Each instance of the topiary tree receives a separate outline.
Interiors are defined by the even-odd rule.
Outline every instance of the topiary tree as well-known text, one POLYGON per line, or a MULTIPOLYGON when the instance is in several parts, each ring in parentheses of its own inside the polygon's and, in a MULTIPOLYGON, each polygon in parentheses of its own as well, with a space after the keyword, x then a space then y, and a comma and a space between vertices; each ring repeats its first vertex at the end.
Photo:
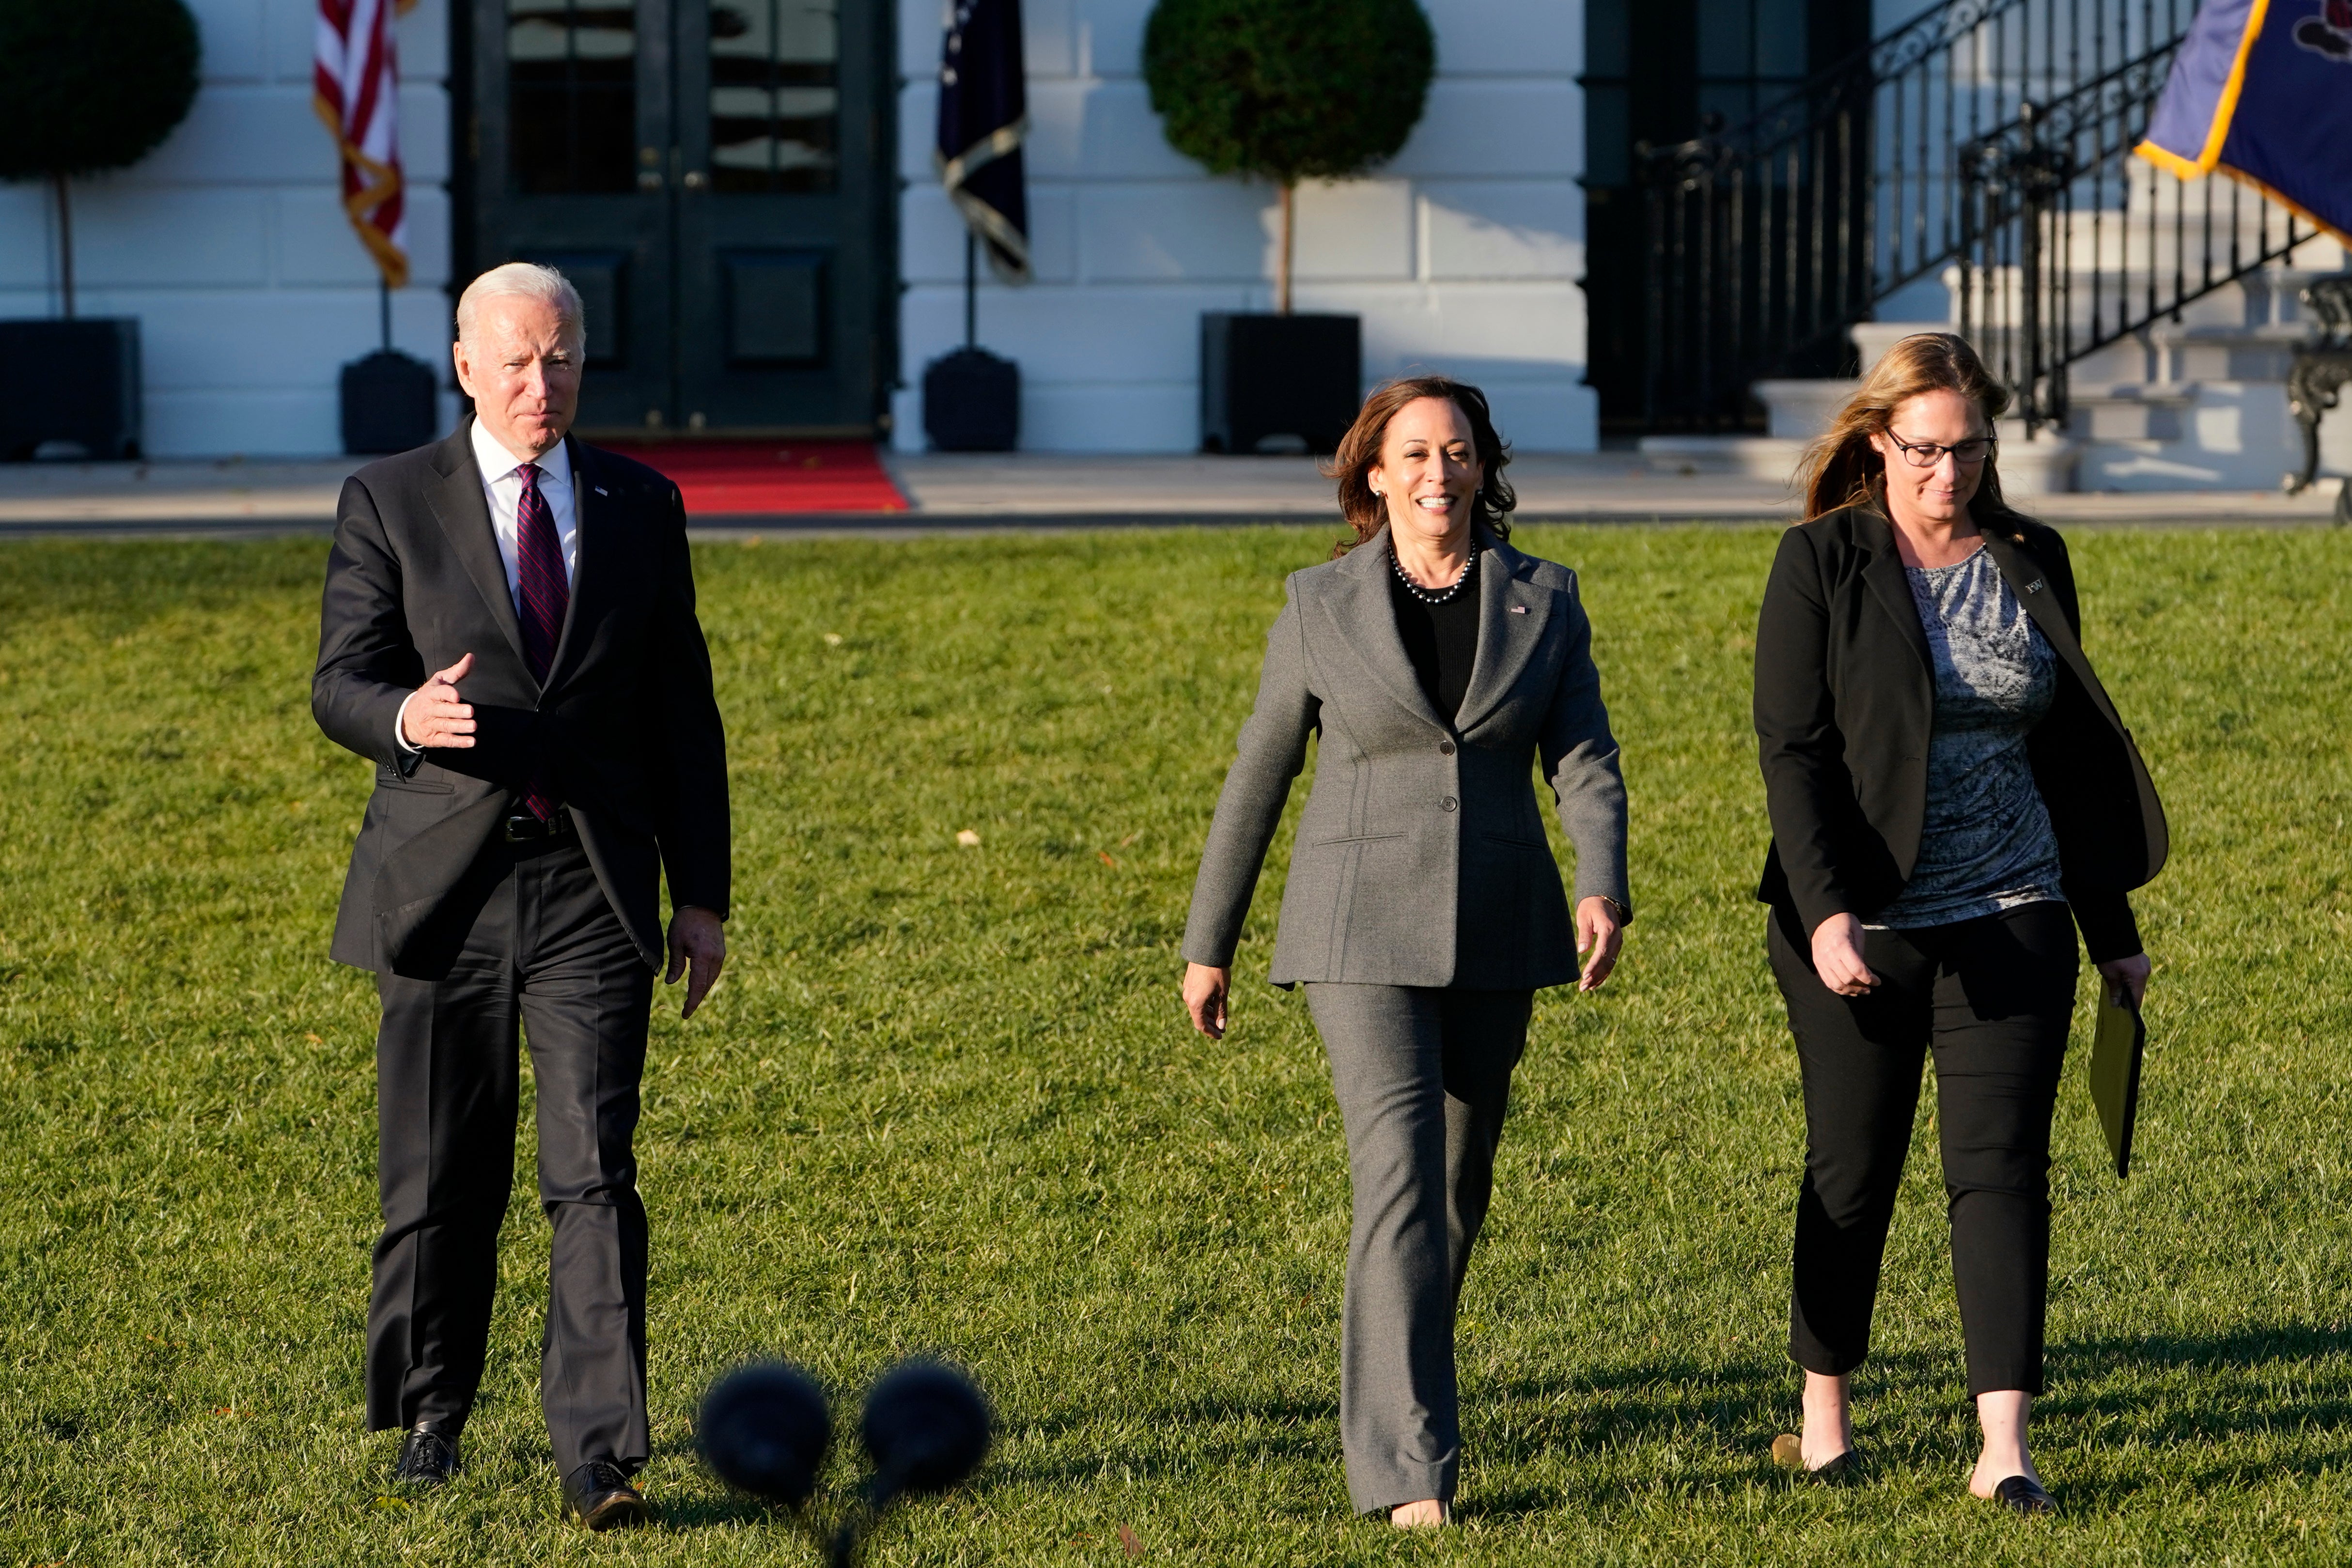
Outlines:
POLYGON ((1358 177, 1401 150, 1422 114, 1436 57, 1432 29, 1415 0, 1160 0, 1146 25, 1142 66, 1153 105, 1171 145, 1216 174, 1241 173, 1269 178, 1280 190, 1280 256, 1276 308, 1290 311, 1295 190, 1299 180, 1358 177))
POLYGON ((185 116, 197 90, 201 46, 197 26, 183 0, 0 0, 0 180, 46 179, 54 188, 60 222, 64 315, 75 314, 68 180, 129 166, 156 148, 185 116))

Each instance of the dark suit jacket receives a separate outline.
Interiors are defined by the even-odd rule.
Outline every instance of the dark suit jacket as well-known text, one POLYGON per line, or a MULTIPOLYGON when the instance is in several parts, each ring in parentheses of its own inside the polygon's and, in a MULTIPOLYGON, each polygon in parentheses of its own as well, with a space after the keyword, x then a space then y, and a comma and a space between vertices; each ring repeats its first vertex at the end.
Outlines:
POLYGON ((648 963, 662 961, 658 877, 667 867, 673 903, 726 913, 730 893, 730 822, 723 734, 705 641, 698 622, 681 499, 671 481, 646 466, 574 441, 579 553, 565 625, 544 687, 532 678, 467 429, 443 442, 368 465, 345 483, 326 579, 312 712, 329 737, 377 764, 376 787, 361 827, 339 910, 331 956, 357 967, 436 978, 465 935, 432 919, 499 830, 542 757, 550 766, 604 893, 648 963), (477 662, 458 692, 476 709, 477 747, 404 753, 394 738, 395 714, 412 689, 469 651, 477 662))
POLYGON ((1187 960, 1220 967, 1231 964, 1265 853, 1312 736, 1320 733, 1315 783, 1300 821, 1280 913, 1271 980, 1529 990, 1577 977, 1571 915, 1536 802, 1531 765, 1539 763, 1575 852, 1577 898, 1602 894, 1628 910, 1625 794, 1574 572, 1482 535, 1479 634, 1469 687, 1452 724, 1433 710, 1398 632, 1389 585, 1391 552, 1385 530, 1342 558, 1294 573, 1268 643, 1255 709, 1244 729, 1204 848, 1182 950, 1187 960))
MULTIPOLYGON (((1916 861, 1923 825, 1934 691, 1929 650, 1887 520, 1867 507, 1844 507, 1784 533, 1764 596, 1757 639, 1754 713, 1773 837, 1758 897, 1793 914, 1804 934, 1839 912, 1868 919, 1901 892, 1916 861)), ((2161 807, 2137 749, 2081 647, 2079 606, 2066 548, 2055 530, 2009 513, 1980 519, 1988 551, 2058 658, 2058 690, 2052 708, 2028 739, 2034 778, 2058 840, 2064 890, 2094 962, 2133 956, 2142 947, 2126 894, 2152 879, 2167 859, 2169 838, 2161 807)))

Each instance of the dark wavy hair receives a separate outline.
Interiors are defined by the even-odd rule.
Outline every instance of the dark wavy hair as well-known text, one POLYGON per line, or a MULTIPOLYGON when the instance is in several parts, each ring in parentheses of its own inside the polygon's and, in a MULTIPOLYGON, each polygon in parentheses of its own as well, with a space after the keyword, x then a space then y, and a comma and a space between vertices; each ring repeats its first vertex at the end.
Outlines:
POLYGON ((1368 475, 1380 462, 1386 429, 1396 413, 1408 404, 1422 398, 1446 398, 1459 408, 1471 426, 1473 445, 1482 469, 1482 481, 1474 501, 1473 520, 1492 529, 1498 538, 1507 538, 1516 496, 1502 472, 1510 460, 1509 450, 1494 427, 1487 401, 1478 387, 1439 374, 1393 379, 1372 391, 1332 457, 1321 467, 1325 476, 1335 479, 1340 508, 1355 537, 1335 544, 1333 559, 1372 538, 1387 521, 1386 507, 1370 487, 1368 475))

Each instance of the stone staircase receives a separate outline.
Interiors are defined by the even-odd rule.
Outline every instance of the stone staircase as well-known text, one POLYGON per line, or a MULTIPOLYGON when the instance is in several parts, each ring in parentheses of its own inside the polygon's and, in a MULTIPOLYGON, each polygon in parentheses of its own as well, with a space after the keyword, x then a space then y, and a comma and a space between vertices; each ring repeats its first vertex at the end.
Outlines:
MULTIPOLYGON (((2253 272, 2185 306, 2177 321, 2168 319, 2098 350, 2069 367, 2066 424, 2027 438, 2021 421, 2002 421, 2000 465, 2004 487, 2011 493, 2274 490, 2302 462, 2301 435, 2288 410, 2284 386, 2294 350, 2316 333, 2302 313, 2296 293, 2313 279, 2346 269, 2352 256, 2334 239, 2324 236, 2299 246, 2285 264, 2253 272)), ((1639 448, 1653 468, 1670 473, 1736 473, 1757 478, 1783 478, 1858 382, 1817 380, 1759 382, 1750 390, 1769 416, 1764 436, 1651 436, 1639 448)), ((1864 373, 1896 340, 1921 330, 1958 330, 1957 268, 1943 275, 1943 319, 1869 321, 1851 331, 1864 373)), ((2321 425, 2322 476, 2352 476, 2352 407, 2329 415, 2321 425)), ((2133 298, 2147 293, 2147 273, 2108 269, 2099 276, 2111 308, 2119 278, 2133 298)), ((1973 337, 1998 373, 2007 332, 1979 329, 1973 337)), ((2071 308, 2088 312, 2087 275, 2071 308)), ((2014 276, 1992 280, 1991 287, 2015 289, 2014 276)))

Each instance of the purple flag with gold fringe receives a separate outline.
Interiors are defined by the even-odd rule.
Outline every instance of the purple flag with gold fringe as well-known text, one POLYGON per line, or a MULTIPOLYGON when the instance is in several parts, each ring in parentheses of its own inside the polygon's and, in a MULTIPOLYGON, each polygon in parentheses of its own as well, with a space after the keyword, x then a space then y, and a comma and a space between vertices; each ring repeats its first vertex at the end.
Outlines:
POLYGON ((2352 0, 2205 0, 2183 40, 2138 155, 2188 180, 2219 170, 2244 182, 2352 245, 2352 0))

